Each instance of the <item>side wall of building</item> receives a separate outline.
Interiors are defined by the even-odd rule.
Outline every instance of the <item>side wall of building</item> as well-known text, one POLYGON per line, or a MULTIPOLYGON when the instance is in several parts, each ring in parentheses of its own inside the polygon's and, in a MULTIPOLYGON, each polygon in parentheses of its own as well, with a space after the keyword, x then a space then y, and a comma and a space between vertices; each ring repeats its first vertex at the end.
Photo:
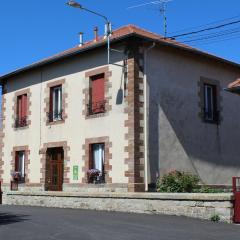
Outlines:
POLYGON ((149 173, 149 182, 155 182, 156 176, 161 175, 169 171, 176 169, 194 173, 199 176, 203 184, 218 185, 226 185, 231 183, 231 176, 240 176, 240 150, 239 145, 240 131, 239 127, 240 117, 238 106, 240 102, 240 98, 223 90, 228 84, 236 79, 240 75, 240 71, 235 68, 209 60, 210 59, 194 56, 190 56, 186 53, 169 49, 155 48, 148 53, 147 64, 147 71, 149 86, 149 154, 150 158, 149 173), (201 109, 201 94, 200 83, 201 79, 208 79, 217 83, 220 88, 219 108, 220 112, 220 124, 215 124, 206 123, 202 120, 201 109))

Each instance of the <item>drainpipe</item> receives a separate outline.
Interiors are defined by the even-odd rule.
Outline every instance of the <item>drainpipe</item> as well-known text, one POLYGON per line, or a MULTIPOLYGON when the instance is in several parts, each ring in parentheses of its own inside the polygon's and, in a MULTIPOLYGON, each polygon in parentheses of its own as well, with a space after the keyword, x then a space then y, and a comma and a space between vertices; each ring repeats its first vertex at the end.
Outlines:
POLYGON ((145 180, 145 191, 148 191, 148 175, 149 151, 149 147, 148 130, 149 126, 148 125, 149 119, 148 112, 149 108, 148 93, 148 89, 147 70, 147 55, 149 51, 155 47, 156 43, 154 41, 153 44, 149 47, 144 49, 144 94, 143 92, 144 96, 144 164, 145 170, 144 168, 145 180))

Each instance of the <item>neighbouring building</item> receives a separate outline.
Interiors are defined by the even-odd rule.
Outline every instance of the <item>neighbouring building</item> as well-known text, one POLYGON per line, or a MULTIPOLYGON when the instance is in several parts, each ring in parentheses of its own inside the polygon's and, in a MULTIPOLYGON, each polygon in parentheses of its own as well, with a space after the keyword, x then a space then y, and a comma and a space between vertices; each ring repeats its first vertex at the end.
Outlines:
POLYGON ((171 170, 183 170, 198 175, 202 183, 210 185, 230 185, 232 176, 240 174, 240 149, 239 145, 240 133, 239 125, 240 113, 237 107, 240 102, 240 97, 223 90, 226 86, 240 77, 240 65, 209 54, 131 25, 113 31, 111 38, 111 48, 118 51, 111 51, 111 64, 107 64, 106 38, 97 36, 94 40, 0 77, 3 89, 2 102, 2 122, 0 168, 0 179, 5 187, 9 187, 14 174, 18 174, 19 186, 23 190, 42 191, 90 191, 91 189, 105 191, 148 191, 148 186, 156 182, 156 178, 171 170))

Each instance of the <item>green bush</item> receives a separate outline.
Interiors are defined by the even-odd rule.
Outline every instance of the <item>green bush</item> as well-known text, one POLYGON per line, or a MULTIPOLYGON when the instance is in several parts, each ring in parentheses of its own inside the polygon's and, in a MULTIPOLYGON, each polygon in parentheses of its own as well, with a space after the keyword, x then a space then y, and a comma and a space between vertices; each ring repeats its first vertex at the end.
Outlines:
POLYGON ((194 189, 194 192, 199 193, 222 193, 225 191, 222 189, 212 188, 205 186, 201 186, 196 189, 194 189))
POLYGON ((189 192, 193 192, 193 190, 197 188, 197 185, 199 181, 199 179, 197 176, 187 173, 179 171, 172 171, 167 174, 166 174, 161 178, 157 180, 157 191, 160 192, 174 192, 178 193, 189 192))
POLYGON ((211 216, 210 220, 214 222, 219 222, 220 220, 220 216, 217 214, 213 214, 215 215, 211 216))

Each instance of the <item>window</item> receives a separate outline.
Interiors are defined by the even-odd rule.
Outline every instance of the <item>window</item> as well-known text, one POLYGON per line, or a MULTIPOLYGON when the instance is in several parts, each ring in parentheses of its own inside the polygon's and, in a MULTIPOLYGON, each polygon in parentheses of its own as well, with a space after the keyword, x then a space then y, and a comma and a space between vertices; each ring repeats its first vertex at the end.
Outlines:
POLYGON ((101 74, 91 77, 90 82, 90 96, 88 109, 89 111, 89 115, 101 113, 104 113, 105 111, 105 86, 104 81, 105 83, 104 74, 101 74))
POLYGON ((49 118, 49 122, 57 121, 62 120, 62 86, 57 86, 50 88, 50 107, 49 118))
POLYGON ((219 115, 217 107, 217 89, 216 85, 206 84, 204 84, 204 120, 210 122, 218 122, 218 115, 219 115))
POLYGON ((25 179, 25 151, 17 151, 15 157, 15 172, 17 172, 19 176, 19 181, 24 181, 25 179))
POLYGON ((16 115, 15 126, 16 128, 23 127, 27 126, 27 94, 24 94, 17 97, 17 108, 16 115))
POLYGON ((98 178, 96 180, 100 182, 104 182, 104 144, 102 143, 98 143, 96 144, 91 144, 90 147, 90 163, 89 165, 90 169, 94 169, 99 170, 100 173, 98 178))

